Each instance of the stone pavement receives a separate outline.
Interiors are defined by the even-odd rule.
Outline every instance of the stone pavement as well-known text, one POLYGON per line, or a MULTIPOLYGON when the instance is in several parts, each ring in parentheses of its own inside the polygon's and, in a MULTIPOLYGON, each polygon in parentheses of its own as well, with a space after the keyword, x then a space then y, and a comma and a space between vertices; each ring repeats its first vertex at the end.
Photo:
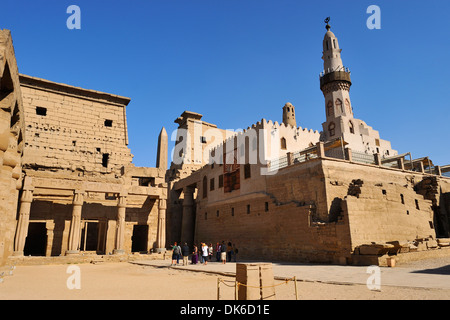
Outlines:
MULTIPOLYGON (((368 273, 368 266, 350 266, 307 264, 279 263, 273 263, 273 271, 275 279, 284 279, 296 276, 298 281, 318 282, 336 284, 357 284, 366 285, 371 273, 368 273)), ((401 267, 390 268, 386 267, 380 267, 381 275, 381 285, 416 288, 450 289, 450 261, 445 261, 445 263, 433 268, 401 267)), ((210 273, 219 275, 230 276, 235 276, 236 267, 236 263, 232 262, 228 262, 224 264, 213 261, 205 265, 192 265, 182 266, 181 260, 179 266, 171 266, 168 260, 143 260, 139 261, 133 261, 129 263, 164 268, 175 268, 181 270, 210 273)), ((239 262, 240 263, 256 263, 255 261, 239 262)))

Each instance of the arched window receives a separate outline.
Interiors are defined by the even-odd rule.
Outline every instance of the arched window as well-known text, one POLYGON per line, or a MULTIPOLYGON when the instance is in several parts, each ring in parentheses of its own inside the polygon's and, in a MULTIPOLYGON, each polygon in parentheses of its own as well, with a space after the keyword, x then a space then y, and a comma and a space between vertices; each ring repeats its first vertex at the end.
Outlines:
POLYGON ((335 135, 335 126, 334 122, 331 122, 328 127, 329 135, 331 137, 335 135))
POLYGON ((354 126, 351 120, 349 122, 349 127, 350 133, 354 134, 354 126))
POLYGON ((341 111, 341 113, 344 113, 342 101, 339 98, 335 100, 337 101, 335 102, 337 109, 341 111))
POLYGON ((351 114, 352 112, 351 106, 350 105, 350 101, 347 99, 345 99, 345 106, 348 113, 351 114))
POLYGON ((329 101, 327 105, 327 116, 332 116, 333 114, 333 105, 332 101, 329 101))
POLYGON ((280 140, 281 148, 281 149, 285 150, 287 149, 287 145, 286 140, 283 136, 280 140))

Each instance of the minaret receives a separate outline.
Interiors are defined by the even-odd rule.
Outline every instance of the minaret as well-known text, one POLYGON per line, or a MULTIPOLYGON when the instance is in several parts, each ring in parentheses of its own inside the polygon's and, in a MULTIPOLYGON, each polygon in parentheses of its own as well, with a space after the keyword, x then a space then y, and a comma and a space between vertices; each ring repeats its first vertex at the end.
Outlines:
POLYGON ((343 66, 341 55, 342 49, 340 49, 337 37, 330 31, 329 18, 324 21, 327 23, 326 27, 327 31, 323 40, 323 51, 324 69, 320 76, 320 88, 325 98, 326 123, 323 124, 324 133, 327 140, 339 137, 344 132, 351 130, 353 114, 349 92, 351 84, 350 73, 348 69, 343 66))
POLYGON ((294 127, 294 128, 298 127, 296 125, 295 110, 294 106, 290 103, 288 101, 283 108, 283 123, 286 125, 290 125, 294 127))

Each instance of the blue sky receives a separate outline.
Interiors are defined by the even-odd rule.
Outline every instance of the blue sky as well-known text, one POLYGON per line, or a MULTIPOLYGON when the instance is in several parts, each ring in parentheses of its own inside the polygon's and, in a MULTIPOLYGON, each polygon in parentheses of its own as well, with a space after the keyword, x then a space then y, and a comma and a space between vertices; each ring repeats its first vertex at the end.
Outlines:
POLYGON ((0 15, 0 29, 11 29, 20 73, 72 85, 126 96, 132 99, 127 109, 130 148, 135 157, 133 161, 137 166, 155 166, 157 138, 163 125, 170 135, 176 128, 175 119, 185 110, 201 113, 204 120, 225 129, 246 128, 263 118, 281 122, 283 105, 289 101, 296 107, 297 123, 301 127, 320 131, 325 118, 324 101, 319 86, 319 74, 324 66, 321 59, 325 17, 330 16, 332 29, 338 38, 344 63, 352 72, 351 98, 355 116, 379 131, 382 139, 390 140, 393 148, 401 153, 410 152, 414 158, 429 156, 438 165, 450 164, 449 74, 450 30, 448 17, 450 2, 446 0, 420 1, 312 1, 308 3, 297 0, 202 0, 66 1, 62 0, 46 1, 2 0, 0 15), (81 30, 68 30, 66 8, 73 3, 81 8, 81 30), (377 4, 381 10, 381 30, 369 30, 366 25, 368 5, 377 4))

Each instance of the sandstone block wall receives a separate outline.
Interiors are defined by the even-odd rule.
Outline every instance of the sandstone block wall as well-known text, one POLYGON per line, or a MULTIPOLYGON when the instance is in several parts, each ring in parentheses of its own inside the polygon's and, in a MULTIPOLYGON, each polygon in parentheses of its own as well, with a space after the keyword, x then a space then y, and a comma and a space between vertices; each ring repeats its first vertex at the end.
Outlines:
POLYGON ((17 67, 11 34, 9 30, 0 30, 0 266, 6 262, 6 258, 12 253, 13 249, 16 221, 17 204, 20 190, 22 183, 22 168, 21 159, 23 151, 24 135, 24 120, 22 100, 17 67))
POLYGON ((24 163, 26 168, 47 168, 51 170, 64 169, 62 170, 104 173, 114 172, 119 173, 121 168, 131 163, 132 156, 127 146, 128 142, 125 113, 125 107, 130 99, 90 91, 27 76, 21 75, 21 83, 26 121, 26 141, 24 153, 24 163))

